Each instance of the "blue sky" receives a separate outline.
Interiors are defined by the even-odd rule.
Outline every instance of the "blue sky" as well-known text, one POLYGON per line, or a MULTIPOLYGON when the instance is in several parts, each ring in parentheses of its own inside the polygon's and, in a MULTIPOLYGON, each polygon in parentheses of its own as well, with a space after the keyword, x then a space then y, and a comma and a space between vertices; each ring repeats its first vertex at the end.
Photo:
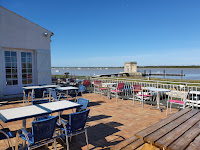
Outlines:
POLYGON ((123 66, 124 62, 129 61, 137 61, 138 65, 200 65, 200 0, 57 0, 0 0, 0 5, 30 20, 51 31, 55 34, 52 38, 51 46, 52 54, 52 66, 67 66, 71 67, 100 66, 123 66))

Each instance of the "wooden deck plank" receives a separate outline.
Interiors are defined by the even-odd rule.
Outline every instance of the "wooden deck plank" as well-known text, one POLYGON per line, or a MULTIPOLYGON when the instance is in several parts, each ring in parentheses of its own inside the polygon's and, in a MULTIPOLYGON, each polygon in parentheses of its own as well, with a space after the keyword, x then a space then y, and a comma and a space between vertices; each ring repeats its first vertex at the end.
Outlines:
MULTIPOLYGON (((200 133, 200 122, 197 123, 191 128, 187 131, 180 137, 175 141, 168 147, 171 150, 177 150, 184 149, 197 137, 200 133)), ((200 147, 199 148, 200 150, 200 147)))
POLYGON ((138 138, 134 136, 130 138, 119 143, 110 149, 113 150, 120 150, 130 144, 134 142, 139 139, 140 138, 138 138))
POLYGON ((188 150, 199 150, 200 148, 200 135, 197 137, 196 137, 194 141, 190 143, 190 145, 185 149, 188 150))
POLYGON ((161 148, 165 148, 165 149, 172 143, 188 130, 199 121, 200 115, 200 113, 198 113, 191 118, 182 124, 177 128, 176 128, 161 138, 157 141, 156 140, 155 145, 160 147, 161 148))
POLYGON ((168 117, 169 118, 164 119, 153 125, 135 134, 135 136, 142 139, 148 135, 164 126, 169 123, 178 118, 186 113, 190 111, 191 110, 187 108, 185 109, 180 111, 168 117))
POLYGON ((151 134, 150 134, 144 138, 144 141, 149 143, 153 143, 158 140, 158 139, 162 137, 177 127, 189 119, 195 115, 200 111, 197 110, 194 110, 190 111, 186 113, 177 119, 172 122, 171 122, 163 127, 159 129, 151 134))
POLYGON ((123 148, 122 150, 134 150, 138 148, 139 147, 144 144, 144 141, 141 139, 139 139, 135 141, 129 145, 123 148))

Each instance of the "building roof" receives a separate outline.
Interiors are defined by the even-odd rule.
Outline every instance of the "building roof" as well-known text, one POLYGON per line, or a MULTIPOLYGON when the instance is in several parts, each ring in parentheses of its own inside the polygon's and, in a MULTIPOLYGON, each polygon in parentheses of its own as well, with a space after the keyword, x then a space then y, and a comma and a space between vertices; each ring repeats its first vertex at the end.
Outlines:
POLYGON ((51 36, 55 35, 54 34, 54 33, 47 29, 43 27, 42 27, 39 25, 23 17, 8 9, 0 5, 0 8, 2 8, 16 15, 17 16, 26 20, 39 27, 48 31, 52 33, 51 36))

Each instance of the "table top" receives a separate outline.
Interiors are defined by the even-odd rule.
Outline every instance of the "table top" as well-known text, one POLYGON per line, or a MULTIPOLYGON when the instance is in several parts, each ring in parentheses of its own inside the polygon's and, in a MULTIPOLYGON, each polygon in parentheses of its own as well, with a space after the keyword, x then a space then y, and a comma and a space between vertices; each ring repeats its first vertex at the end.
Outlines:
POLYGON ((189 94, 200 94, 200 91, 190 91, 189 94))
POLYGON ((52 102, 36 105, 27 106, 14 108, 0 110, 0 119, 4 122, 10 122, 34 117, 39 116, 46 114, 50 114, 54 112, 57 112, 69 109, 80 107, 81 105, 76 103, 65 100, 62 101, 52 102))
POLYGON ((71 90, 80 89, 76 87, 68 86, 70 87, 59 87, 55 89, 62 91, 71 90))
POLYGON ((22 87, 23 90, 34 89, 40 89, 45 87, 39 86, 28 86, 26 87, 22 87))
POLYGON ((103 83, 101 84, 107 86, 112 85, 116 85, 118 83, 103 83))
POLYGON ((170 90, 168 89, 159 88, 151 87, 145 87, 142 89, 148 89, 149 91, 162 92, 170 92, 170 90))
POLYGON ((153 145, 162 149, 169 149, 173 150, 184 149, 193 149, 197 148, 197 150, 200 146, 200 111, 198 110, 191 110, 187 108, 185 109, 180 111, 176 113, 145 129, 135 134, 135 136, 141 139, 146 143, 149 143, 153 145))
POLYGON ((58 85, 44 85, 41 87, 50 88, 56 88, 60 86, 58 85))

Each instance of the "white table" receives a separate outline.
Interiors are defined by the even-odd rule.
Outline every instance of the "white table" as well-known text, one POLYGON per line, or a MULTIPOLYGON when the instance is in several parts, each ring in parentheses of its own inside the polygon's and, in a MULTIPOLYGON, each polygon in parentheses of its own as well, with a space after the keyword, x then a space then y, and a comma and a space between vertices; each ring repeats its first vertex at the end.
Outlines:
POLYGON ((60 86, 58 85, 43 85, 40 87, 49 88, 56 88, 60 86))
POLYGON ((162 108, 160 106, 160 92, 169 92, 172 90, 159 88, 151 87, 145 87, 142 89, 148 89, 146 90, 157 92, 157 107, 155 108, 158 108, 162 113, 162 108))
MULTIPOLYGON (((41 86, 28 86, 26 87, 22 87, 23 90, 32 90, 32 96, 34 94, 34 90, 37 89, 41 89, 45 87, 41 86)), ((26 105, 27 107, 27 99, 25 99, 26 105)), ((33 101, 33 96, 32 99, 33 101)), ((29 96, 28 97, 29 99, 29 96)))
MULTIPOLYGON (((68 87, 59 87, 55 89, 61 91, 66 91, 66 94, 68 100, 68 91, 71 90, 78 90, 80 88, 70 86, 68 87)), ((60 98, 60 97, 59 96, 59 98, 60 98)))
POLYGON ((50 114, 55 112, 59 112, 65 110, 76 108, 81 106, 81 105, 76 103, 65 100, 61 101, 59 101, 46 103, 37 105, 26 106, 22 107, 13 108, 0 110, 0 119, 5 123, 14 121, 23 120, 23 127, 26 128, 26 119, 29 118, 35 117, 47 114, 50 114))
POLYGON ((114 85, 117 85, 117 83, 102 83, 102 86, 106 86, 107 88, 107 95, 108 99, 112 99, 111 98, 110 94, 109 89, 110 88, 114 85))

